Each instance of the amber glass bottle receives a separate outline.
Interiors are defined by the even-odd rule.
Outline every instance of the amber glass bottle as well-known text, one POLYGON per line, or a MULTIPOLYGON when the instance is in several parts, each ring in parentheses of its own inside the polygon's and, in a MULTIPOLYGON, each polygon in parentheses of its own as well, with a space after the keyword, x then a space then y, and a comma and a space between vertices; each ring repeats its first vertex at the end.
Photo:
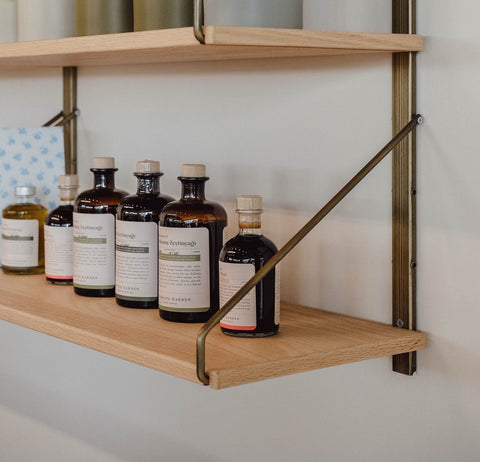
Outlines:
POLYGON ((159 238, 159 300, 160 316, 166 320, 180 322, 206 322, 219 308, 218 277, 218 257, 222 247, 224 230, 227 224, 227 214, 220 204, 205 200, 205 184, 207 180, 205 166, 197 164, 183 164, 180 179, 182 186, 181 200, 167 204, 160 215, 159 238))
POLYGON ((53 284, 64 285, 71 285, 73 282, 73 202, 76 196, 78 189, 78 175, 61 175, 59 178, 59 184, 61 204, 55 209, 49 213, 45 222, 45 273, 47 281, 53 284))
POLYGON ((160 165, 158 161, 145 160, 137 163, 137 172, 133 174, 138 178, 137 193, 123 198, 117 207, 116 236, 116 263, 115 294, 117 303, 122 306, 133 308, 158 308, 158 225, 160 213, 168 202, 175 201, 171 196, 160 194, 160 165))
POLYGON ((95 157, 93 163, 94 188, 79 194, 74 203, 73 224, 74 232, 73 257, 74 267, 73 282, 75 293, 85 296, 98 297, 110 297, 115 295, 115 217, 118 204, 122 198, 129 193, 115 188, 114 175, 116 171, 114 157, 95 157))
POLYGON ((16 203, 8 206, 2 211, 1 242, 2 271, 8 274, 38 274, 44 272, 44 224, 48 211, 42 205, 33 203, 36 190, 35 186, 17 186, 15 189, 16 203))
MULTIPOLYGON (((220 254, 220 303, 222 307, 277 251, 276 245, 262 234, 261 225, 262 201, 261 196, 238 196, 237 201, 237 211, 239 218, 239 234, 225 244, 220 254)), ((243 337, 264 337, 276 334, 279 328, 280 302, 279 270, 278 265, 253 289, 224 317, 220 323, 223 332, 229 335, 243 337)))

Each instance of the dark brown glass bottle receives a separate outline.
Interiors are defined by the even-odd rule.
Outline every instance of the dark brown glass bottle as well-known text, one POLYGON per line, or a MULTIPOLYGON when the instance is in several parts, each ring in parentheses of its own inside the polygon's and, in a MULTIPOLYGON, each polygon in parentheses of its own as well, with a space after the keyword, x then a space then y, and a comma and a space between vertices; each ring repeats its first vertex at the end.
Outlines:
POLYGON ((78 175, 61 175, 59 178, 59 184, 61 204, 55 209, 50 212, 45 222, 45 270, 46 280, 52 284, 63 285, 71 285, 73 282, 73 202, 77 194, 78 188, 78 175))
POLYGON ((44 273, 44 223, 48 212, 46 208, 34 202, 36 190, 35 186, 16 186, 15 191, 16 203, 10 205, 3 209, 1 231, 2 236, 1 246, 2 269, 3 273, 22 275, 44 273))
POLYGON ((183 164, 180 179, 182 186, 181 200, 167 204, 160 215, 159 238, 159 300, 160 316, 166 320, 180 322, 206 322, 219 308, 218 277, 218 257, 222 247, 224 230, 227 224, 227 213, 220 204, 205 200, 205 183, 207 179, 204 165, 194 164, 183 164))
POLYGON ((74 203, 73 223, 74 231, 74 273, 73 282, 75 293, 85 296, 98 297, 113 297, 115 293, 115 217, 118 204, 122 198, 129 193, 115 188, 114 175, 116 171, 114 157, 97 157, 93 159, 94 188, 80 193, 74 203))
POLYGON ((137 172, 133 174, 138 178, 137 193, 123 198, 120 202, 117 209, 116 234, 116 263, 115 294, 117 303, 122 306, 133 308, 158 308, 158 225, 160 213, 167 203, 174 201, 174 198, 167 195, 160 194, 160 177, 164 174, 160 173, 160 165, 158 161, 145 160, 137 163, 137 172))
MULTIPOLYGON (((237 200, 237 210, 239 217, 239 234, 225 244, 220 254, 220 301, 221 307, 277 252, 276 245, 262 234, 261 227, 262 200, 261 196, 239 196, 237 200)), ((222 332, 229 335, 241 337, 264 337, 276 334, 279 328, 280 303, 279 270, 278 265, 228 313, 224 317, 220 323, 222 332)))

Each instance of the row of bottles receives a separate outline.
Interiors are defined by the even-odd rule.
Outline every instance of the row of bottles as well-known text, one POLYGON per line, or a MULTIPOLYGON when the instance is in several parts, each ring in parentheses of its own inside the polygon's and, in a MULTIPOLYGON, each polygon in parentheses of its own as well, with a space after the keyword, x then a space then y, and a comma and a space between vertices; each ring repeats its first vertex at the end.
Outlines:
MULTIPOLYGON (((60 178, 62 204, 48 215, 41 205, 31 203, 33 187, 16 188, 20 203, 8 207, 3 211, 2 236, 3 271, 18 274, 43 272, 42 235, 45 229, 46 280, 55 284, 73 284, 75 293, 85 296, 98 297, 115 296, 118 305, 134 308, 158 308, 163 319, 179 322, 205 322, 278 251, 274 244, 261 234, 261 196, 239 196, 237 203, 240 230, 238 235, 224 244, 227 221, 226 211, 220 204, 205 200, 206 169, 204 165, 183 164, 180 178, 182 189, 180 201, 160 193, 160 167, 157 161, 137 162, 137 193, 132 195, 115 188, 114 176, 116 171, 113 158, 94 158, 93 167, 94 187, 76 196, 78 185, 77 175, 65 175, 60 178), (17 251, 10 244, 17 241, 26 254, 28 249, 21 244, 23 238, 30 238, 31 230, 26 234, 14 229, 13 221, 25 226, 29 219, 39 232, 29 243, 38 249, 38 260, 8 260, 17 251)), ((279 272, 274 268, 221 322, 223 333, 239 336, 267 336, 277 332, 279 323, 279 272)))

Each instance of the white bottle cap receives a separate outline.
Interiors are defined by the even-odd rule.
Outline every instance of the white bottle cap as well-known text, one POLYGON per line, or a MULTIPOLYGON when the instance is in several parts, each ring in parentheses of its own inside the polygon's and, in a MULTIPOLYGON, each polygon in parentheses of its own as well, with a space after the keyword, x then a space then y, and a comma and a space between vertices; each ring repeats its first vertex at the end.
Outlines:
POLYGON ((137 167, 136 169, 137 173, 160 173, 160 162, 151 160, 145 160, 137 162, 137 167))
POLYGON ((183 177, 198 178, 202 178, 206 177, 206 166, 203 164, 183 164, 181 168, 181 176, 183 177))
POLYGON ((262 212, 262 196, 256 195, 242 195, 237 197, 237 211, 251 211, 262 212))
POLYGON ((59 188, 71 189, 75 189, 78 188, 79 184, 78 179, 78 175, 74 174, 67 174, 65 175, 60 175, 59 178, 59 188))
POLYGON ((36 187, 34 186, 16 186, 15 189, 15 195, 18 196, 34 196, 36 193, 36 187))
POLYGON ((115 167, 115 158, 111 157, 94 157, 93 160, 93 168, 96 169, 114 169, 115 167))

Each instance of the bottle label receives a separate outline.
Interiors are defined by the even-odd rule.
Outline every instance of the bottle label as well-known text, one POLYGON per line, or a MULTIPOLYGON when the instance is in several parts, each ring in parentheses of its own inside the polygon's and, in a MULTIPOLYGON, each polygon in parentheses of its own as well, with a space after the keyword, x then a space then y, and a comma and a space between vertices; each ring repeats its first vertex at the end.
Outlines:
POLYGON ((153 222, 131 222, 123 221, 116 218, 116 263, 115 294, 117 298, 136 301, 155 301, 157 297, 157 289, 158 277, 157 273, 158 259, 158 225, 153 222))
MULTIPOLYGON (((240 288, 254 276, 256 267, 252 264, 231 263, 219 261, 219 268, 220 304, 222 308, 240 288)), ((250 331, 255 330, 257 326, 256 305, 256 289, 252 288, 232 310, 223 317, 220 323, 221 326, 228 329, 250 331)))
POLYGON ((159 226, 159 307, 163 310, 177 312, 204 312, 210 310, 210 278, 209 255, 209 230, 205 228, 176 228, 159 226))
POLYGON ((79 213, 73 212, 73 256, 74 266, 73 281, 75 287, 90 289, 110 289, 114 288, 115 271, 115 217, 111 214, 91 214, 79 213))
POLYGON ((54 279, 69 280, 73 278, 73 227, 58 227, 45 225, 44 229, 45 237, 45 273, 46 277, 54 279))
POLYGON ((1 228, 1 245, 2 265, 12 267, 16 267, 25 268, 38 266, 39 228, 39 220, 31 219, 20 220, 3 218, 1 228))

